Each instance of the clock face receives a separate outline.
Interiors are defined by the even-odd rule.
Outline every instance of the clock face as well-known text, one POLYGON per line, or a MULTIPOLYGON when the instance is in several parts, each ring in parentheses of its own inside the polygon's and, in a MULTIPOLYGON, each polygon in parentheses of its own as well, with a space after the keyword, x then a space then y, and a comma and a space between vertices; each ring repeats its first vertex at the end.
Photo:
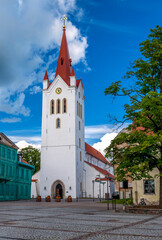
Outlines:
POLYGON ((60 94, 62 91, 62 89, 60 88, 58 88, 54 91, 58 94, 60 94))

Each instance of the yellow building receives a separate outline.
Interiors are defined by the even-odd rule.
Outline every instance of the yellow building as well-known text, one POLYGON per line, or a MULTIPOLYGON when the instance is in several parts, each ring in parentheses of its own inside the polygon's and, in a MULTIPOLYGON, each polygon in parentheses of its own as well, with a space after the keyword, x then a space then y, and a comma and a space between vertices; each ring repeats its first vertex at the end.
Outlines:
POLYGON ((150 172, 150 176, 153 178, 147 179, 143 178, 143 179, 136 181, 138 180, 133 181, 133 200, 134 204, 139 204, 141 201, 141 199, 145 199, 144 200, 147 205, 158 205, 159 203, 160 182, 160 177, 158 177, 159 173, 159 170, 156 168, 154 168, 153 171, 150 172))

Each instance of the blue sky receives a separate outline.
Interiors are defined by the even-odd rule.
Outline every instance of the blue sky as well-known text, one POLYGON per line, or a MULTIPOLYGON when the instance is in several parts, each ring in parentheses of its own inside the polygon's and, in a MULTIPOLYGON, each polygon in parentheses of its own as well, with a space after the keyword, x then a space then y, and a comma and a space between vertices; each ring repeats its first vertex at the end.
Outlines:
POLYGON ((138 0, 134 1, 130 0, 104 0, 100 1, 94 0, 34 0, 17 0, 13 1, 7 0, 0 0, 0 27, 1 31, 0 44, 0 131, 4 133, 15 142, 22 140, 34 144, 40 144, 41 128, 42 90, 42 81, 46 68, 52 81, 54 76, 62 33, 62 23, 60 19, 65 13, 68 17, 67 26, 67 35, 70 53, 75 67, 75 72, 78 79, 82 77, 85 90, 85 111, 86 141, 91 144, 99 143, 101 149, 107 143, 112 136, 111 132, 113 128, 112 122, 109 122, 108 114, 114 115, 120 119, 124 113, 122 105, 129 100, 124 98, 112 100, 112 97, 104 96, 104 90, 114 81, 121 80, 132 61, 140 57, 139 44, 147 38, 149 30, 162 22, 161 12, 162 2, 159 0, 138 0))

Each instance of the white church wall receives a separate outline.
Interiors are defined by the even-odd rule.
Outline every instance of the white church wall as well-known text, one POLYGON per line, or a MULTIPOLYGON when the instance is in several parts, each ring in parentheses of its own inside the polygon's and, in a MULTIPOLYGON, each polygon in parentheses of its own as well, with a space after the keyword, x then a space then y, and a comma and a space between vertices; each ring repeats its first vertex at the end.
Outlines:
POLYGON ((34 180, 31 184, 31 198, 36 198, 39 194, 40 196, 40 171, 36 172, 32 177, 32 180, 34 180))
MULTIPOLYGON (((90 166, 86 163, 84 163, 84 168, 83 185, 83 190, 84 194, 86 191, 86 196, 89 197, 93 198, 93 185, 92 181, 99 177, 98 175, 100 175, 100 178, 104 178, 106 176, 99 172, 94 168, 90 166)), ((98 182, 94 182, 94 196, 95 198, 99 198, 100 196, 100 186, 101 188, 101 197, 102 199, 105 198, 105 193, 107 193, 107 183, 106 180, 104 186, 98 182)), ((110 183, 108 180, 108 191, 110 191, 110 183)))
POLYGON ((84 93, 81 86, 80 86, 78 91, 75 87, 69 87, 58 75, 47 91, 43 91, 43 102, 42 125, 42 137, 41 160, 41 189, 40 189, 42 197, 45 197, 52 194, 51 187, 54 181, 59 180, 64 183, 65 187, 65 193, 64 197, 70 195, 74 198, 77 197, 81 197, 82 192, 83 178, 83 173, 84 147, 84 107, 82 107, 82 119, 77 116, 77 100, 84 106, 84 93), (67 113, 62 113, 62 101, 65 97, 67 101, 67 113), (59 98, 61 102, 61 113, 59 114, 56 113, 56 102, 59 98), (55 105, 54 114, 50 115, 50 103, 53 98, 55 105), (61 124, 61 128, 57 129, 56 126, 56 119, 60 117, 61 124), (56 89, 61 87, 62 91, 60 94, 56 94, 56 89), (81 139, 81 147, 79 147, 79 139, 81 139), (79 131, 79 122, 80 121, 81 128, 79 131), (80 159, 80 151, 81 153, 81 162, 80 159), (79 95, 77 91, 81 92, 79 95))

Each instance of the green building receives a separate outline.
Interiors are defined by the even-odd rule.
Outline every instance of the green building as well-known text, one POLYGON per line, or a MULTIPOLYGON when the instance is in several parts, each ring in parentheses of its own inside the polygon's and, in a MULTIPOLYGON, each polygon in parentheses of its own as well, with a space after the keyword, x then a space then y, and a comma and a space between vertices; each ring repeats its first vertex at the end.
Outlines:
POLYGON ((22 155, 17 153, 18 147, 9 139, 2 133, 0 133, 0 201, 12 200, 29 199, 30 199, 31 193, 31 179, 35 168, 31 165, 26 162, 22 159, 22 155))

